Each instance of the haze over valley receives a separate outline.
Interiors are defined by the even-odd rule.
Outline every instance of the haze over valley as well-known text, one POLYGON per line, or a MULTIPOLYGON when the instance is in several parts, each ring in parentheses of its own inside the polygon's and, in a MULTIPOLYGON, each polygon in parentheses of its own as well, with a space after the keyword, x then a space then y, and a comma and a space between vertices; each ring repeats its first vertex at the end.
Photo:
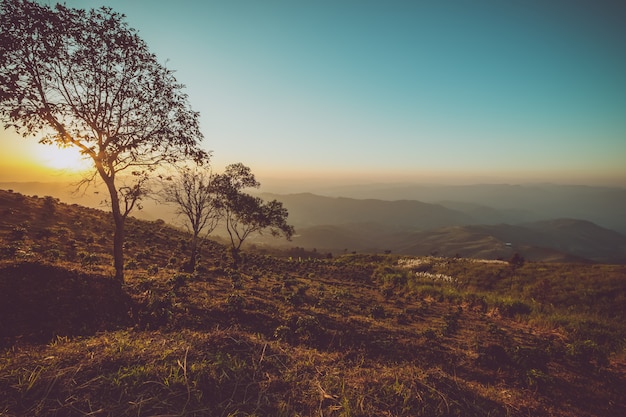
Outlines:
MULTIPOLYGON (((626 219, 623 215, 626 205, 626 190, 621 188, 546 184, 511 185, 501 184, 464 185, 367 184, 361 185, 314 189, 321 194, 305 193, 280 194, 264 191, 259 194, 264 200, 280 200, 289 212, 289 221, 297 231, 291 242, 264 236, 252 237, 252 244, 285 247, 298 247, 336 255, 348 252, 382 253, 388 250, 396 254, 454 256, 490 259, 508 259, 515 253, 521 253, 528 261, 626 263, 626 219)), ((102 209, 103 194, 91 188, 81 193, 68 183, 14 183, 0 183, 1 189, 10 189, 30 195, 51 195, 68 202, 102 209)), ((135 212, 136 217, 152 220, 161 219, 173 224, 180 224, 181 219, 174 216, 173 207, 147 200, 142 211, 135 212)), ((225 231, 218 229, 213 235, 225 237, 225 231)))

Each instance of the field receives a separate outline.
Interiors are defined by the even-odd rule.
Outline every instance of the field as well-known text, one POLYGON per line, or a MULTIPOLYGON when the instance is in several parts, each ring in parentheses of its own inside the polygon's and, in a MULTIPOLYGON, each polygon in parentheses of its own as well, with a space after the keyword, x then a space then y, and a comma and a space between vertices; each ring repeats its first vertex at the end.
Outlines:
POLYGON ((391 254, 347 254, 330 258, 306 249, 279 252, 261 248, 245 250, 236 269, 228 248, 212 240, 204 241, 199 265, 193 273, 180 272, 188 254, 188 235, 160 221, 150 222, 128 219, 126 282, 122 287, 113 281, 111 225, 107 212, 62 203, 50 197, 31 197, 0 190, 0 415, 13 416, 569 416, 626 416, 626 265, 478 261, 464 258, 407 257, 391 254))

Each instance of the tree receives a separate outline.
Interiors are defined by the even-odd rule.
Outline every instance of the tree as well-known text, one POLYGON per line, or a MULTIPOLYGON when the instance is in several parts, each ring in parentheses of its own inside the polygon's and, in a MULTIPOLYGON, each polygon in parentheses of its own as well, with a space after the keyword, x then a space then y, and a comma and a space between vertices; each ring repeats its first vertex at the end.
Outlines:
POLYGON ((188 265, 188 270, 193 270, 196 264, 199 234, 203 231, 208 235, 216 228, 220 218, 220 212, 215 203, 215 194, 212 184, 213 176, 209 171, 197 167, 193 169, 186 167, 180 169, 175 177, 167 178, 161 191, 162 197, 165 202, 174 204, 178 214, 184 217, 192 235, 190 259, 188 265))
POLYGON ((514 271, 520 268, 524 265, 525 261, 524 257, 519 254, 517 252, 513 254, 513 255, 508 261, 509 265, 513 271, 514 271))
POLYGON ((261 233, 268 229, 273 236, 278 236, 282 235, 289 240, 294 233, 294 227, 287 224, 288 211, 284 208, 282 203, 276 200, 265 202, 261 198, 246 194, 242 190, 246 188, 257 188, 261 185, 256 180, 249 168, 240 163, 228 166, 223 174, 216 175, 213 181, 217 197, 216 204, 220 210, 232 245, 233 255, 237 255, 245 239, 255 232, 261 233))
POLYGON ((199 131, 198 113, 192 111, 182 85, 177 82, 172 72, 160 64, 144 42, 124 20, 124 16, 108 8, 81 10, 58 5, 54 9, 28 0, 3 0, 0 6, 0 113, 5 129, 13 128, 24 136, 40 136, 39 143, 76 148, 93 162, 93 171, 81 183, 87 185, 100 177, 108 191, 115 229, 113 254, 116 278, 123 283, 123 251, 125 219, 134 208, 138 208, 147 191, 148 180, 158 165, 188 158, 200 163, 208 159, 209 154, 198 147, 203 135, 199 131))
POLYGON ((517 270, 523 266, 525 262, 525 260, 523 256, 516 252, 513 255, 508 261, 509 267, 511 268, 511 272, 510 287, 512 290, 513 280, 513 276, 517 270))

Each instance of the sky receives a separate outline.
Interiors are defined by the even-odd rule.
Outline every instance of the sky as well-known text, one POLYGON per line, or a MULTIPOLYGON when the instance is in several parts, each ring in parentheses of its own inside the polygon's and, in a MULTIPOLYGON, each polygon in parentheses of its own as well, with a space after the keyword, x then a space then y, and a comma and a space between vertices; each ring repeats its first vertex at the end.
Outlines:
MULTIPOLYGON (((319 181, 342 183, 390 182, 471 183, 549 182, 626 186, 626 4, 622 1, 478 0, 388 1, 206 0, 66 0, 69 7, 90 8, 105 5, 125 14, 128 22, 185 87, 193 109, 200 112, 205 149, 213 151, 213 165, 218 171, 230 163, 241 162, 250 167, 262 183, 308 183, 319 181)), ((51 179, 63 177, 63 171, 36 168, 51 165, 52 152, 35 140, 0 130, 0 179, 25 179, 45 174, 51 179)))

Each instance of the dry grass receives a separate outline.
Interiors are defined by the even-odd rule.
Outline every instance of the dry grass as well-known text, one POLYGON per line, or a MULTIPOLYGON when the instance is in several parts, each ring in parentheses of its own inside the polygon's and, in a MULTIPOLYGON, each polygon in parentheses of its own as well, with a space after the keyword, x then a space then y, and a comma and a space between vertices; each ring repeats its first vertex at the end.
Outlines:
POLYGON ((241 270, 232 270, 227 250, 209 241, 203 248, 200 268, 191 275, 178 271, 185 259, 185 234, 158 222, 131 221, 129 231, 127 285, 117 291, 111 283, 107 214, 56 203, 53 216, 41 216, 45 201, 0 192, 0 210, 14 210, 0 225, 0 238, 5 260, 0 263, 0 296, 3 300, 0 366, 0 416, 156 416, 593 416, 626 415, 622 312, 624 266, 586 266, 527 264, 512 273, 508 264, 471 262, 461 259, 423 259, 409 267, 398 265, 398 256, 350 255, 328 260, 283 258, 246 253, 241 270), (44 239, 43 229, 57 231, 44 239))

